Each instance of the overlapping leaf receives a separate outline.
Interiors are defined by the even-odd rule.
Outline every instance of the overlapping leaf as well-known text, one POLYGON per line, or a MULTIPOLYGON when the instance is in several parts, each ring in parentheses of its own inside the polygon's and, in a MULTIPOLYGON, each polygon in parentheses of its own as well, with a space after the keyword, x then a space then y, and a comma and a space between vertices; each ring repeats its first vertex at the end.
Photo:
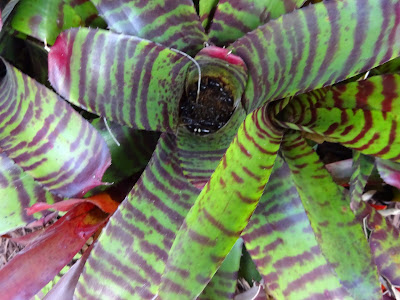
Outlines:
POLYGON ((249 70, 250 79, 247 86, 245 96, 248 105, 247 109, 252 110, 264 102, 311 90, 332 84, 372 68, 400 55, 400 51, 397 46, 400 38, 398 34, 400 22, 398 16, 400 12, 400 3, 396 0, 369 1, 361 0, 355 1, 328 1, 309 6, 270 22, 249 33, 232 44, 232 50, 244 60, 249 70))
MULTIPOLYGON (((300 7, 306 0, 272 0, 268 1, 248 0, 231 1, 225 0, 221 0, 218 4, 210 27, 209 34, 210 40, 217 45, 222 46, 233 42, 247 33, 266 23, 271 19, 275 19, 300 7)), ((200 1, 200 9, 202 2, 204 1, 200 1)))
POLYGON ((105 117, 120 124, 142 129, 157 131, 175 131, 178 124, 179 101, 183 92, 186 70, 189 60, 180 54, 153 42, 106 31, 83 28, 67 30, 60 35, 49 53, 49 79, 56 91, 73 103, 89 111, 105 117))
POLYGON ((214 173, 186 217, 184 222, 179 231, 172 247, 162 279, 159 292, 159 297, 183 297, 192 299, 199 295, 218 268, 240 235, 257 204, 263 189, 269 177, 280 143, 281 133, 272 129, 267 116, 265 108, 257 110, 247 117, 214 173))
POLYGON ((400 163, 398 163, 378 158, 377 157, 376 162, 377 168, 381 177, 387 184, 391 185, 400 189, 400 163))
POLYGON ((98 298, 128 298, 133 295, 138 298, 150 299, 156 294, 170 249, 176 233, 181 225, 185 216, 192 205, 198 193, 197 189, 188 182, 180 169, 176 145, 175 137, 163 133, 148 166, 131 192, 110 220, 88 260, 74 296, 78 299, 98 298))
POLYGON ((0 146, 3 152, 39 183, 54 193, 60 194, 66 197, 84 193, 91 188, 100 184, 102 175, 110 163, 109 151, 103 139, 76 111, 51 91, 36 82, 7 63, 2 61, 0 67, 3 73, 0 84, 0 146))
POLYGON ((207 38, 201 26, 192 1, 188 0, 160 0, 143 2, 138 0, 133 1, 123 0, 114 1, 100 0, 92 1, 107 23, 110 29, 114 31, 151 40, 171 48, 174 48, 192 55, 196 54, 202 47, 207 38))
POLYGON ((0 286, 4 299, 29 299, 33 296, 63 268, 83 246, 88 238, 101 226, 105 219, 103 214, 99 214, 99 210, 89 203, 86 203, 78 206, 69 212, 54 224, 49 227, 32 243, 26 247, 5 266, 0 272, 0 286))
POLYGON ((400 136, 397 132, 399 127, 400 103, 399 99, 400 87, 400 76, 390 74, 381 76, 375 76, 363 81, 354 82, 323 89, 299 96, 289 103, 283 112, 281 120, 287 121, 283 125, 315 134, 325 140, 341 143, 346 146, 357 150, 362 153, 396 161, 400 161, 400 136))
POLYGON ((299 133, 285 134, 283 145, 284 157, 292 172, 292 176, 316 237, 320 248, 326 259, 333 267, 343 285, 355 299, 378 299, 380 294, 376 267, 372 262, 370 251, 361 226, 356 220, 352 212, 349 208, 349 200, 343 189, 335 184, 324 167, 318 156, 299 133))

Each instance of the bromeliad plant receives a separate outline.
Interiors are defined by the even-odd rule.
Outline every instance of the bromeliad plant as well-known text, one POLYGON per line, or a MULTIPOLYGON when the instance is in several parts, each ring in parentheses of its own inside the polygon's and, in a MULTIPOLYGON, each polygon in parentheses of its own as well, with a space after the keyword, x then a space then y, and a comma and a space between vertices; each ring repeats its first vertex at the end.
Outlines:
MULTIPOLYGON (((378 166, 385 178, 397 176, 400 147, 397 134, 399 77, 393 73, 327 88, 320 89, 369 70, 400 55, 399 27, 400 3, 394 0, 370 1, 328 1, 299 9, 305 1, 271 1, 266 4, 256 1, 199 1, 198 16, 192 1, 95 1, 94 3, 110 30, 82 28, 69 29, 58 36, 49 53, 49 80, 56 92, 72 103, 109 120, 138 129, 163 132, 151 159, 139 180, 111 218, 90 254, 74 291, 74 297, 83 299, 128 298, 161 299, 232 298, 242 245, 241 235, 270 293, 279 299, 344 298, 375 299, 380 296, 378 273, 394 285, 400 284, 396 260, 392 254, 398 234, 387 222, 360 202, 362 191, 373 164, 360 153, 379 157, 378 166), (334 182, 305 137, 310 139, 338 142, 356 150, 350 196, 334 182), (362 219, 373 231, 367 241, 361 226, 362 219)), ((46 155, 36 158, 33 154, 43 154, 32 147, 44 139, 46 126, 55 126, 54 117, 68 119, 59 127, 66 128, 73 109, 59 99, 60 111, 44 107, 50 101, 40 101, 26 94, 25 88, 47 91, 6 63, 2 101, 23 99, 27 109, 15 109, 23 117, 31 102, 40 112, 30 114, 42 121, 29 137, 38 142, 19 141, 8 144, 10 134, 18 124, 9 112, 1 120, 7 130, 1 141, 4 157, 12 160, 48 191, 69 197, 93 186, 92 177, 74 169, 66 176, 32 172, 45 163, 65 159, 46 155), (32 153, 26 166, 12 150, 32 153), (41 117, 41 111, 49 113, 48 117, 41 117), (80 175, 89 182, 82 185, 80 175), (76 189, 70 194, 65 186, 76 189), (67 178, 61 183, 55 178, 67 178)), ((90 127, 75 132, 88 134, 87 138, 72 137, 67 144, 72 155, 66 161, 76 160, 89 168, 98 167, 100 172, 91 171, 97 181, 108 164, 107 153, 98 158, 88 152, 104 150, 104 142, 88 143, 98 134, 90 127)), ((29 28, 25 33, 35 36, 35 30, 29 28)), ((54 167, 65 172, 65 164, 54 167)), ((33 11, 24 11, 26 19, 33 11)), ((42 149, 49 151, 51 147, 45 144, 42 149)), ((10 295, 19 296, 16 288, 10 295)))

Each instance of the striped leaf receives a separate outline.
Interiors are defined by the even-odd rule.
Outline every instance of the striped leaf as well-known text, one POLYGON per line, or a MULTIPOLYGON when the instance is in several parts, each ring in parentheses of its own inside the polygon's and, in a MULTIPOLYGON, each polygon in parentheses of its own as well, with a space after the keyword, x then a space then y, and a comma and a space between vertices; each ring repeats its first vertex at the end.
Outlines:
MULTIPOLYGON (((305 0, 271 0, 267 1, 249 0, 238 0, 234 1, 222 0, 218 4, 209 31, 209 37, 212 42, 220 46, 227 45, 242 37, 247 33, 266 23, 271 19, 275 19, 300 7, 304 4, 305 0)), ((200 1, 200 9, 201 7, 202 0, 200 1)))
POLYGON ((199 0, 199 12, 200 20, 202 24, 203 28, 208 29, 211 23, 215 8, 219 2, 219 0, 199 0))
POLYGON ((175 138, 164 133, 160 139, 152 158, 143 174, 133 189, 110 220, 107 226, 103 231, 88 260, 75 292, 76 299, 126 299, 134 296, 139 299, 150 299, 156 294, 170 249, 176 233, 181 225, 185 216, 192 205, 199 191, 187 181, 180 170, 175 138))
POLYGON ((238 274, 242 252, 243 241, 240 237, 236 242, 231 250, 224 260, 221 266, 201 294, 198 298, 202 300, 211 299, 234 299, 235 289, 237 284, 238 274))
POLYGON ((400 10, 400 3, 396 0, 384 0, 380 1, 370 0, 351 1, 327 1, 306 7, 269 22, 236 41, 232 45, 232 50, 244 60, 249 70, 250 79, 246 88, 245 99, 248 104, 248 110, 252 110, 264 102, 285 97, 335 83, 362 72, 366 71, 395 57, 399 56, 400 50, 398 46, 400 41, 399 28, 400 21, 397 16, 400 10))
POLYGON ((357 210, 362 200, 362 195, 364 192, 365 187, 370 176, 375 166, 373 158, 364 155, 357 151, 353 151, 353 158, 352 175, 350 181, 350 196, 351 202, 350 206, 354 213, 357 210))
POLYGON ((347 147, 357 150, 362 153, 396 161, 400 161, 400 135, 396 134, 399 126, 400 104, 399 98, 400 92, 400 75, 389 75, 375 76, 363 81, 349 83, 323 89, 299 96, 292 100, 282 113, 280 120, 288 121, 283 126, 309 132, 320 139, 332 142, 338 142, 347 147))
POLYGON ((186 217, 184 222, 180 229, 169 253, 167 265, 161 280, 160 289, 158 295, 162 298, 184 297, 186 299, 192 299, 199 295, 216 271, 240 235, 257 204, 271 171, 280 144, 281 132, 272 129, 267 117, 265 109, 258 109, 247 117, 217 168, 186 217))
POLYGON ((342 188, 335 184, 316 153, 298 133, 294 132, 285 134, 282 148, 285 160, 288 164, 297 189, 321 250, 327 261, 332 265, 342 284, 355 299, 376 299, 380 298, 379 281, 376 268, 372 263, 372 258, 361 225, 356 221, 352 212, 349 208, 349 199, 342 188))
POLYGON ((107 31, 81 28, 64 31, 57 39, 49 54, 49 80, 56 91, 71 102, 89 111, 105 117, 110 120, 139 129, 158 131, 175 131, 178 124, 179 101, 183 92, 184 83, 187 66, 190 61, 182 55, 153 42, 134 37, 114 33, 107 31))
POLYGON ((381 177, 387 184, 391 185, 400 189, 400 163, 397 163, 390 161, 377 158, 376 161, 376 165, 379 173, 381 177))
POLYGON ((258 205, 251 219, 242 236, 245 242, 246 247, 263 277, 267 289, 275 299, 344 299, 349 297, 348 293, 342 286, 340 280, 334 271, 333 266, 328 263, 323 254, 313 231, 290 173, 290 169, 282 159, 278 159, 258 205))
POLYGON ((174 48, 192 55, 196 54, 202 47, 207 38, 202 28, 194 8, 192 0, 170 0, 142 1, 136 0, 132 1, 124 0, 113 1, 101 0, 94 0, 93 2, 102 16, 106 21, 110 29, 114 31, 135 36, 154 41, 170 48, 174 48))
POLYGON ((53 0, 49 1, 45 0, 21 0, 19 5, 16 7, 15 14, 12 20, 11 24, 14 29, 31 36, 43 42, 45 41, 49 44, 52 45, 59 34, 67 28, 76 27, 83 25, 81 18, 67 1, 61 0, 53 0))
POLYGON ((0 67, 3 73, 0 83, 0 146, 6 155, 10 158, 39 183, 51 192, 67 197, 84 193, 91 188, 99 185, 104 172, 110 163, 110 155, 106 143, 90 124, 86 121, 71 107, 54 93, 22 73, 7 63, 2 61, 0 67))
MULTIPOLYGON (((9 158, 4 153, 0 153, 0 198, 4 200, 0 202, 0 234, 3 234, 7 232, 26 225, 29 222, 34 221, 33 217, 26 214, 25 209, 37 202, 42 201, 49 203, 53 203, 56 201, 60 201, 61 199, 42 188, 32 177, 27 174, 9 158)), ((40 213, 34 216, 36 217, 40 217, 40 213)))

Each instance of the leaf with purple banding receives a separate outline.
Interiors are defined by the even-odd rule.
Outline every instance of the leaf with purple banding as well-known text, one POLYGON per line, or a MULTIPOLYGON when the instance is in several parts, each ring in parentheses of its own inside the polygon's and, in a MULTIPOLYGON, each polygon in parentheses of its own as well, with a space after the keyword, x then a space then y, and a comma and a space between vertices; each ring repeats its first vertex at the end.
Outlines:
POLYGON ((212 22, 213 13, 215 9, 219 2, 219 0, 199 0, 199 15, 203 28, 207 29, 209 27, 211 20, 212 22))
POLYGON ((248 220, 256 206, 269 177, 279 146, 282 135, 280 131, 273 129, 269 121, 265 107, 255 111, 247 117, 209 181, 200 194, 187 215, 183 224, 179 230, 169 253, 166 267, 162 277, 158 294, 160 298, 178 296, 192 299, 198 296, 215 273, 247 224, 248 220))
POLYGON ((371 253, 361 225, 356 219, 349 207, 349 198, 344 189, 335 184, 316 153, 303 137, 297 132, 285 133, 282 147, 284 158, 290 169, 296 187, 320 248, 327 261, 333 266, 343 287, 356 299, 378 299, 380 295, 379 282, 376 266, 372 263, 371 253))
POLYGON ((189 59, 180 54, 153 42, 108 31, 81 28, 68 30, 59 35, 49 54, 49 79, 55 90, 72 103, 115 122, 135 128, 156 131, 175 131, 178 125, 179 101, 183 92, 187 66, 191 63, 189 59))
MULTIPOLYGON (((212 21, 208 35, 212 42, 219 46, 227 45, 242 37, 247 33, 266 23, 272 19, 275 19, 296 9, 301 7, 306 1, 304 0, 271 0, 267 1, 249 0, 238 0, 234 1, 222 0, 219 2, 214 15, 212 21)), ((202 1, 200 1, 200 9, 201 5, 202 1)))
POLYGON ((391 185, 400 189, 400 163, 398 163, 391 161, 385 160, 378 158, 376 160, 376 165, 379 173, 381 177, 387 184, 391 185))
POLYGON ((239 238, 224 260, 221 266, 198 298, 199 300, 216 299, 233 299, 235 294, 236 287, 238 278, 238 272, 240 264, 240 260, 242 255, 243 240, 239 238))
POLYGON ((101 184, 101 179, 105 170, 110 165, 110 155, 106 144, 98 132, 69 105, 54 93, 22 73, 18 70, 2 60, 0 68, 4 72, 0 82, 0 146, 5 154, 17 164, 38 183, 53 193, 68 197, 76 195, 81 195, 91 188, 101 184))
POLYGON ((231 49, 244 60, 249 70, 249 80, 246 90, 245 96, 249 112, 263 103, 336 83, 357 74, 368 70, 393 58, 399 56, 400 52, 398 45, 400 41, 400 3, 396 0, 369 1, 358 0, 356 1, 328 1, 309 6, 271 21, 246 35, 232 44, 231 49))
POLYGON ((136 0, 132 1, 124 0, 113 1, 101 0, 94 0, 93 2, 102 16, 106 21, 109 27, 113 31, 140 37, 146 39, 162 44, 167 47, 174 48, 192 55, 196 54, 203 46, 207 39, 198 17, 194 8, 193 2, 189 0, 160 0, 146 1, 136 0))
POLYGON ((361 153, 395 161, 400 161, 400 135, 396 133, 400 127, 400 95, 400 75, 388 74, 380 76, 375 76, 362 81, 340 84, 336 86, 315 91, 295 97, 286 107, 278 119, 286 123, 278 123, 285 127, 308 132, 323 140, 340 143, 347 147, 360 151, 361 153))
POLYGON ((180 169, 177 153, 176 138, 167 134, 162 134, 152 158, 142 176, 117 211, 110 219, 109 223, 101 235, 88 260, 75 292, 76 299, 87 299, 92 298, 99 299, 104 297, 121 299, 128 298, 133 295, 141 299, 150 299, 155 295, 163 273, 170 248, 177 232, 183 221, 185 216, 194 202, 199 191, 187 181, 180 169))
POLYGON ((310 225, 306 211, 305 211, 288 167, 281 158, 278 158, 260 201, 248 225, 242 234, 246 247, 263 278, 266 286, 271 295, 276 299, 344 299, 350 295, 341 285, 340 279, 335 272, 333 266, 329 264, 320 248, 313 229, 310 225))
MULTIPOLYGON (((4 199, 0 203, 0 235, 20 227, 21 227, 34 220, 32 216, 27 216, 25 209, 38 202, 45 202, 50 204, 61 200, 61 199, 42 188, 32 177, 27 174, 9 158, 4 153, 0 153, 0 199, 4 199)), ((40 217, 40 214, 36 214, 35 217, 40 217)))

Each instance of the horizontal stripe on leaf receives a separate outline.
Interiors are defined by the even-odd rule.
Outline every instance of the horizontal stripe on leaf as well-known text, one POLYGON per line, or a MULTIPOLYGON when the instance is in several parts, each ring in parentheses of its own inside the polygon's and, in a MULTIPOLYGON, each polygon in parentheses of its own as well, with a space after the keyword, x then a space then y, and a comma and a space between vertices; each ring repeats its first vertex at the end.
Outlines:
POLYGON ((94 0, 93 2, 107 23, 110 29, 114 31, 147 39, 162 44, 167 47, 174 48, 188 53, 192 55, 196 54, 203 46, 207 39, 194 8, 192 0, 168 0, 144 1, 136 0, 132 1, 124 0, 113 1, 101 0, 94 0))
POLYGON ((269 292, 276 299, 344 299, 349 296, 348 292, 342 287, 340 281, 333 268, 326 260, 320 248, 303 206, 287 165, 280 157, 275 164, 273 171, 258 205, 251 219, 242 236, 245 242, 246 247, 262 276, 269 292))
POLYGON ((400 75, 384 75, 368 78, 367 80, 338 85, 334 87, 322 89, 298 96, 291 100, 278 118, 285 123, 279 123, 283 126, 304 131, 320 136, 322 140, 341 143, 347 147, 357 150, 362 153, 396 161, 400 161, 400 136, 398 132, 400 125, 400 79, 400 75))
POLYGON ((51 192, 67 197, 83 194, 90 189, 101 184, 101 179, 105 170, 110 165, 110 155, 106 144, 98 132, 69 105, 53 92, 35 81, 7 63, 0 63, 5 73, 0 82, 0 146, 6 155, 10 158, 39 183, 51 192))
POLYGON ((321 250, 325 258, 334 268, 342 284, 355 299, 378 299, 380 295, 378 274, 375 266, 372 262, 371 254, 361 225, 355 218, 349 206, 349 198, 342 187, 335 184, 316 153, 303 137, 297 131, 285 134, 282 147, 284 158, 290 168, 294 182, 321 250))
POLYGON ((162 134, 153 156, 143 174, 130 193, 110 220, 107 226, 103 231, 88 260, 75 292, 77 299, 101 298, 125 299, 133 296, 138 299, 151 299, 156 293, 166 261, 176 233, 183 222, 185 216, 194 202, 199 191, 186 180, 180 168, 179 164, 175 137, 166 134, 162 134))
POLYGON ((160 298, 178 296, 192 299, 199 295, 218 268, 240 235, 257 204, 272 169, 277 153, 282 135, 281 131, 276 131, 269 122, 265 108, 257 110, 246 118, 214 173, 186 217, 184 222, 179 231, 171 249, 166 268, 163 275, 159 293, 160 298), (186 270, 184 273, 179 270, 186 270))
POLYGON ((400 37, 399 33, 400 17, 400 3, 396 0, 384 0, 380 1, 370 0, 345 0, 343 1, 326 1, 297 10, 278 19, 271 21, 246 35, 232 44, 233 51, 244 60, 249 70, 249 80, 245 95, 249 110, 254 109, 264 102, 289 96, 338 82, 357 74, 368 70, 393 58, 400 55, 400 37))
POLYGON ((236 287, 238 278, 238 272, 240 264, 240 261, 242 254, 243 239, 239 238, 229 253, 224 260, 221 266, 198 298, 199 300, 216 299, 233 299, 235 294, 236 287))
POLYGON ((49 53, 49 79, 55 90, 72 103, 115 122, 139 129, 158 131, 175 131, 178 124, 179 102, 183 92, 186 70, 190 60, 182 55, 153 42, 108 31, 83 28, 67 30, 60 35, 49 53))
MULTIPOLYGON (((0 199, 4 199, 0 203, 0 234, 3 234, 7 232, 26 225, 29 222, 34 221, 33 217, 26 214, 25 209, 37 202, 53 203, 62 199, 45 190, 39 183, 35 182, 33 178, 27 174, 9 158, 4 153, 0 153, 0 199)), ((39 218, 39 214, 35 216, 39 218)))
POLYGON ((230 1, 226 0, 221 0, 218 4, 210 27, 209 34, 210 40, 217 45, 221 46, 230 44, 247 33, 266 23, 271 19, 275 19, 300 7, 306 0, 271 0, 267 1, 249 0, 230 1))

